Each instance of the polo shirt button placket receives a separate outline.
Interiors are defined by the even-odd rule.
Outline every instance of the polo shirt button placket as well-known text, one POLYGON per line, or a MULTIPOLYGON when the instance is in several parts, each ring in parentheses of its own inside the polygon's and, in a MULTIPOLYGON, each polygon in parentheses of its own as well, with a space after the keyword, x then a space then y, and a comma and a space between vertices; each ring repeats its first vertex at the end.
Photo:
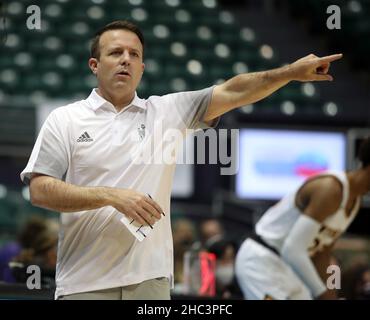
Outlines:
POLYGON ((121 138, 119 132, 118 125, 119 127, 119 122, 118 115, 115 115, 113 121, 113 135, 112 140, 113 144, 119 144, 121 140, 121 138))

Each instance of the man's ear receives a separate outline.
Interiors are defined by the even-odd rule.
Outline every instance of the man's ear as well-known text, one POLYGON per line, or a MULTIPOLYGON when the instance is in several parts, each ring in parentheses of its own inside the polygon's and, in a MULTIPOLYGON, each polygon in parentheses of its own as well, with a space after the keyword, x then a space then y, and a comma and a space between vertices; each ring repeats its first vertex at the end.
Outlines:
POLYGON ((98 62, 99 61, 95 58, 90 58, 88 62, 89 67, 95 76, 96 74, 97 76, 97 72, 98 66, 97 68, 98 62))
POLYGON ((145 65, 146 64, 142 63, 142 73, 144 73, 145 65))

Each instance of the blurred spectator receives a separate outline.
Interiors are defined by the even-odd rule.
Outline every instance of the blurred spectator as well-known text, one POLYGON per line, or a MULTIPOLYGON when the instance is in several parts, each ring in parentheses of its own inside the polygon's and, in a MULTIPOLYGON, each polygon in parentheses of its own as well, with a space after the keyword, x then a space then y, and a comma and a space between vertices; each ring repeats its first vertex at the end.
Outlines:
POLYGON ((26 223, 22 228, 17 236, 16 241, 7 244, 0 248, 0 281, 10 282, 16 282, 12 273, 9 267, 9 263, 12 259, 20 254, 23 249, 31 248, 36 236, 48 228, 48 224, 47 220, 37 216, 32 216, 26 223))
POLYGON ((235 243, 226 239, 227 238, 220 237, 216 238, 215 235, 212 239, 208 240, 208 246, 207 248, 208 252, 216 254, 216 295, 223 299, 242 299, 243 296, 239 287, 237 283, 234 270, 235 258, 237 250, 237 247, 235 243), (213 241, 209 240, 216 239, 213 241))
POLYGON ((174 222, 173 227, 174 256, 174 278, 175 284, 179 284, 183 283, 184 253, 191 248, 196 239, 195 228, 193 224, 190 220, 184 218, 180 218, 174 222))
POLYGON ((17 282, 25 283, 29 275, 26 273, 28 265, 37 265, 41 270, 41 282, 42 286, 55 287, 55 272, 57 257, 57 251, 58 235, 55 228, 48 224, 48 227, 35 235, 30 247, 22 250, 18 256, 14 258, 10 264, 13 274, 17 282))
POLYGON ((203 221, 200 225, 199 229, 201 245, 204 247, 209 240, 215 237, 223 237, 224 235, 224 229, 222 225, 219 220, 215 219, 208 219, 203 221))
POLYGON ((370 300, 370 265, 367 263, 356 263, 349 268, 343 273, 342 278, 342 286, 341 297, 350 300, 370 300))

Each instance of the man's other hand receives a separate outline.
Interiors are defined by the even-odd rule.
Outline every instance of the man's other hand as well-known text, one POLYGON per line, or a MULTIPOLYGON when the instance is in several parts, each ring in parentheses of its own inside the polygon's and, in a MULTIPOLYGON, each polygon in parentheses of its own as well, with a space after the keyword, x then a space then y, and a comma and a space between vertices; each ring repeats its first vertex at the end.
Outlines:
POLYGON ((152 225, 159 220, 164 213, 160 206, 148 195, 142 194, 134 190, 130 189, 113 189, 113 188, 109 190, 109 198, 108 200, 109 204, 128 217, 134 220, 138 223, 144 225, 152 225))

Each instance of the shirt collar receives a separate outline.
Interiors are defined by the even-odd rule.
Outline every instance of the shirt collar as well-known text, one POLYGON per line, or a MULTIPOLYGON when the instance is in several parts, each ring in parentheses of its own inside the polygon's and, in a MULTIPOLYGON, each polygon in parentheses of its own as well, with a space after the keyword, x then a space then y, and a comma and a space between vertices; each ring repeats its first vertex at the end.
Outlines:
MULTIPOLYGON (((106 104, 108 104, 112 105, 112 104, 97 93, 97 88, 94 88, 87 99, 86 98, 87 103, 88 101, 89 107, 95 111, 101 107, 106 104)), ((129 105, 127 107, 131 106, 135 106, 145 110, 146 109, 145 100, 138 97, 137 93, 135 90, 135 95, 133 99, 129 105)))

